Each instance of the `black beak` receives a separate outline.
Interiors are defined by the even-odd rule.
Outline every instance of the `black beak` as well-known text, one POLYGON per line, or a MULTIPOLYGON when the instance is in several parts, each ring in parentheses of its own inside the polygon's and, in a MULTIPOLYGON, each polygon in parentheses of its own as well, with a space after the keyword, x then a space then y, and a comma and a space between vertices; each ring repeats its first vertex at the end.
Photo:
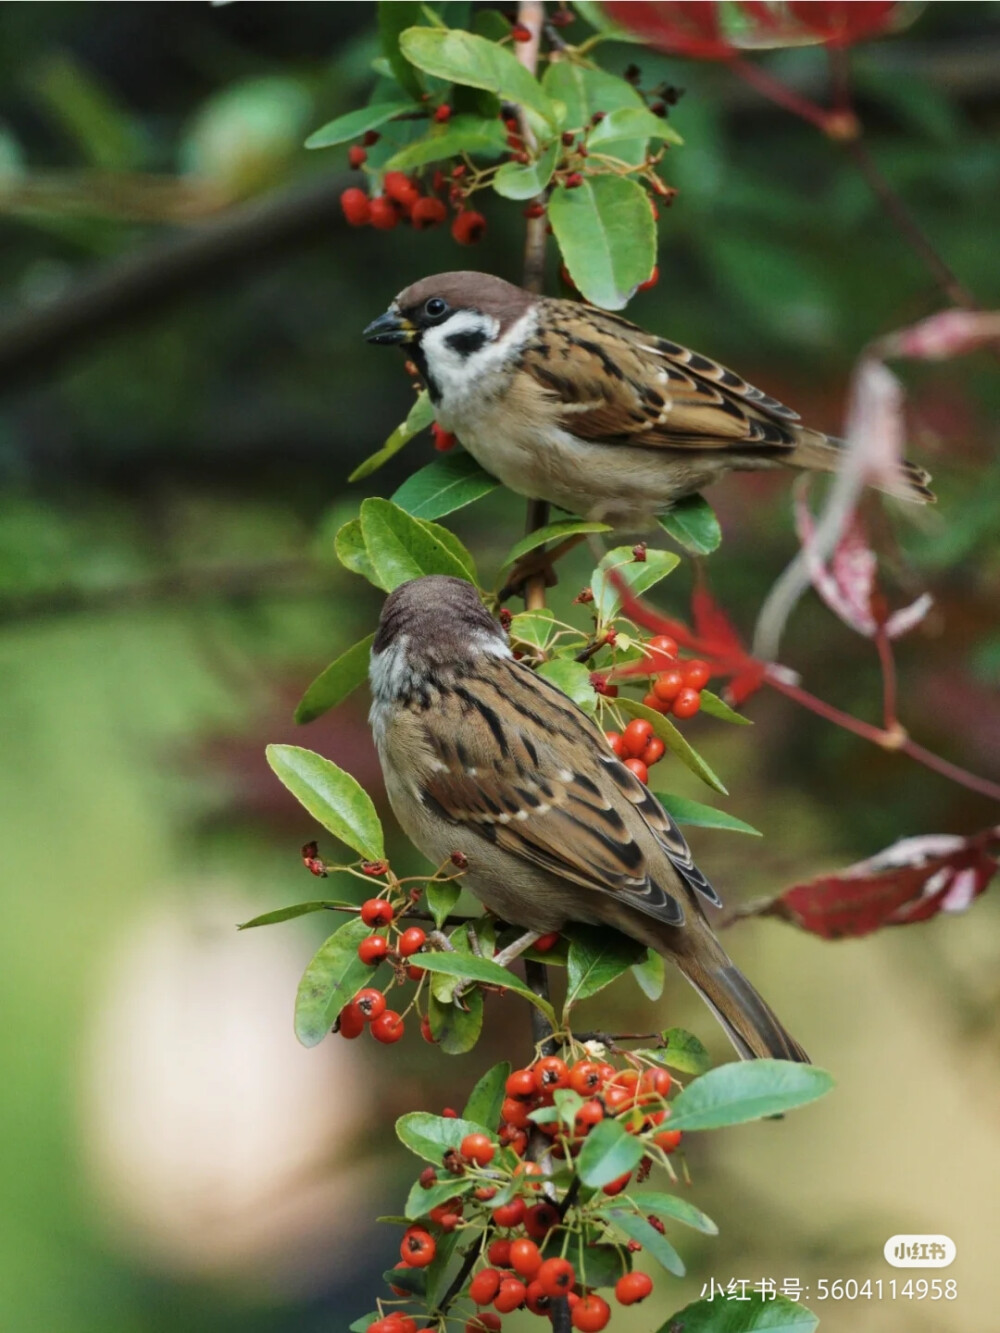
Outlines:
POLYGON ((413 341, 417 332, 416 328, 409 320, 390 310, 374 320, 364 331, 363 337, 372 344, 386 345, 405 344, 413 341))

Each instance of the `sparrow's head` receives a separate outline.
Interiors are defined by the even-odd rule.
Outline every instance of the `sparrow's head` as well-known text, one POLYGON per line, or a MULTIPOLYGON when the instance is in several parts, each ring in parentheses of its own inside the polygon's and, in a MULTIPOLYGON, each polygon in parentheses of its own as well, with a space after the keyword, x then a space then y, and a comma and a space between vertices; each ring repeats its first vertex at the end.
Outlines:
POLYGON ((401 584, 385 600, 371 651, 370 678, 376 702, 415 696, 426 696, 428 687, 456 680, 469 673, 483 657, 511 657, 505 631, 485 608, 473 584, 454 577, 430 575, 401 584))
MULTIPOLYGON (((425 278, 403 290, 394 300, 387 311, 364 330, 364 338, 375 344, 401 344, 411 348, 423 370, 429 368, 431 379, 445 379, 467 367, 476 354, 498 342, 533 306, 535 299, 531 294, 495 276, 472 271, 458 271, 425 278)), ((428 386, 435 393, 432 381, 428 386)))

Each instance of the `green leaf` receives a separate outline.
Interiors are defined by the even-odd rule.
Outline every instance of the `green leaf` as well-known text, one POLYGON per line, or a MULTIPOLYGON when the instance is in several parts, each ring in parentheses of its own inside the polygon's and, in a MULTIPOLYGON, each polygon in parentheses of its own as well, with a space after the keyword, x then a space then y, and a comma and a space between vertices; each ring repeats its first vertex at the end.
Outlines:
POLYGON ((374 638, 373 633, 347 650, 314 679, 299 702, 294 715, 294 721, 300 725, 313 721, 347 697, 366 680, 372 642, 374 638))
POLYGON ((631 697, 621 696, 616 701, 619 708, 631 717, 638 717, 650 721, 656 734, 673 754, 708 785, 721 794, 728 795, 727 789, 709 765, 667 717, 631 697))
POLYGON ((510 1063, 505 1061, 498 1064, 481 1076, 471 1092, 463 1112, 463 1117, 478 1124, 492 1135, 496 1133, 500 1119, 501 1107, 505 1097, 505 1082, 511 1071, 510 1063))
POLYGON ((718 1235, 718 1227, 711 1218, 687 1200, 674 1194, 643 1191, 639 1197, 643 1211, 681 1223, 707 1235, 718 1235))
POLYGON ((441 574, 469 580, 469 568, 448 548, 456 539, 450 533, 447 540, 441 540, 438 528, 413 517, 390 501, 375 497, 364 500, 361 507, 360 521, 368 556, 379 580, 379 585, 390 591, 406 581, 430 574, 441 574))
POLYGON ((686 1270, 683 1262, 676 1251, 663 1235, 642 1216, 619 1207, 615 1208, 599 1208, 598 1214, 612 1222, 631 1239, 638 1241, 649 1254, 668 1271, 678 1277, 685 1277, 686 1270))
POLYGON ((304 145, 308 150, 329 147, 352 141, 368 131, 376 129, 398 115, 415 110, 413 101, 396 100, 367 106, 338 117, 324 125, 307 138, 304 145))
POLYGON ((593 713, 597 705, 597 696, 590 679, 590 671, 587 665, 567 658, 556 658, 542 663, 537 670, 538 675, 550 681, 580 707, 589 713, 593 713))
POLYGON ((466 578, 471 582, 478 582, 474 560, 472 555, 458 536, 449 529, 425 519, 421 518, 417 520, 466 570, 466 578))
POLYGON ((743 833, 760 837, 761 833, 752 826, 727 813, 693 800, 671 794, 653 793, 678 824, 726 830, 743 833))
POLYGON ((508 199, 521 201, 531 199, 542 193, 551 180, 560 151, 560 145, 558 139, 546 146, 537 159, 524 164, 506 162, 499 168, 492 181, 495 192, 508 199))
POLYGON ((338 531, 335 538, 335 552, 342 565, 352 572, 360 575, 384 591, 388 591, 377 575, 368 555, 359 519, 353 519, 344 524, 338 531))
POLYGON ((434 419, 434 408, 425 389, 418 394, 406 418, 391 434, 381 448, 358 465, 347 478, 350 483, 363 479, 372 474, 397 453, 412 439, 428 427, 434 419))
POLYGON ((341 1009, 371 977, 373 968, 361 962, 357 953, 359 942, 370 934, 370 929, 358 916, 347 922, 325 941, 309 963, 300 981, 296 997, 294 1023, 296 1036, 303 1046, 312 1047, 319 1043, 330 1030, 341 1009))
POLYGON ((555 1026, 554 1011, 549 1003, 534 994, 520 978, 492 961, 469 954, 444 952, 433 952, 420 954, 419 966, 426 971, 474 981, 507 989, 523 996, 541 1009, 555 1026))
POLYGON ((427 1004, 432 1034, 443 1052, 450 1055, 458 1055, 466 1053, 476 1045, 482 1028, 484 1006, 483 995, 480 990, 474 989, 462 998, 465 1008, 439 999, 432 993, 427 1004))
POLYGON ((617 175, 586 176, 578 188, 557 187, 550 197, 548 215, 567 268, 576 287, 591 303, 609 310, 620 310, 626 305, 638 286, 650 277, 656 261, 656 230, 649 199, 636 181, 617 175))
POLYGON ((564 1014, 569 1012, 573 1005, 595 994, 614 981, 642 958, 646 947, 609 928, 583 925, 575 925, 563 932, 569 937, 568 978, 564 1014))
POLYGON ((722 542, 721 528, 713 509, 701 495, 695 494, 680 500, 671 509, 658 516, 659 525, 684 549, 695 555, 706 555, 716 550, 722 542))
POLYGON ((568 519, 555 521, 533 531, 515 543, 502 562, 501 569, 511 566, 527 553, 547 543, 561 541, 567 537, 578 534, 607 532, 612 530, 610 525, 604 523, 577 519, 568 519))
POLYGON ((606 1243, 595 1243, 596 1236, 601 1234, 591 1227, 585 1227, 582 1232, 571 1234, 563 1257, 565 1234, 559 1229, 549 1235, 541 1247, 544 1258, 565 1257, 572 1262, 577 1273, 586 1273, 587 1286, 595 1288, 613 1286, 621 1276, 632 1269, 631 1256, 625 1248, 606 1243))
POLYGON ((441 517, 465 506, 497 489, 500 483, 483 469, 465 450, 454 449, 410 476, 397 490, 392 497, 394 503, 415 517, 431 520, 441 517))
POLYGON ((509 637, 513 643, 524 644, 543 652, 556 632, 557 628, 554 622, 554 614, 550 608, 543 608, 534 611, 522 612, 513 616, 509 629, 509 637))
POLYGON ((444 1153, 449 1149, 458 1150, 466 1135, 482 1133, 482 1126, 470 1120, 438 1116, 428 1112, 417 1111, 405 1114, 396 1121, 396 1133, 400 1140, 411 1152, 438 1167, 442 1165, 444 1153))
POLYGON ((377 7, 378 27, 382 51, 393 75, 401 87, 417 102, 422 98, 424 89, 417 73, 401 52, 399 40, 402 31, 421 22, 423 18, 422 5, 416 0, 379 0, 377 7))
POLYGON ((744 726, 753 725, 752 720, 735 711, 718 696, 708 690, 702 689, 701 694, 701 712, 732 724, 744 726))
POLYGON ((759 1059, 726 1064, 710 1071, 684 1089, 672 1104, 670 1129, 703 1130, 747 1122, 786 1111, 817 1099, 833 1087, 834 1081, 829 1073, 814 1066, 784 1060, 759 1059))
POLYGON ((272 744, 266 748, 266 759, 278 777, 312 816, 332 834, 367 860, 381 860, 384 856, 384 845, 381 825, 370 797, 352 776, 330 761, 312 751, 297 746, 272 744))
POLYGON ((426 1269, 426 1303, 429 1310, 434 1310, 444 1293, 447 1274, 455 1248, 463 1235, 458 1230, 440 1235, 437 1239, 437 1247, 434 1260, 426 1269))
POLYGON ((426 136, 403 148, 384 164, 384 170, 410 171, 428 164, 465 153, 496 158, 508 150, 506 142, 507 130, 499 119, 491 120, 472 115, 455 115, 445 124, 433 125, 426 136))
POLYGON ((428 909, 433 917, 437 928, 441 928, 457 902, 461 892, 459 882, 454 881, 428 881, 426 888, 426 898, 428 909))
POLYGON ((555 110, 540 85, 509 50, 486 39, 464 31, 427 29, 414 26, 400 34, 400 49, 411 63, 431 74, 465 86, 477 87, 493 93, 502 99, 532 109, 550 123, 555 124, 555 110))
POLYGON ((666 1048, 644 1053, 654 1057, 671 1068, 696 1075, 704 1074, 711 1066, 711 1056, 698 1038, 686 1030, 674 1027, 662 1032, 662 1039, 666 1044, 666 1048))
POLYGON ((296 904, 263 914, 238 925, 237 929, 242 930, 279 923, 312 913, 329 909, 337 905, 333 900, 319 900, 296 904))
POLYGON ((365 1316, 358 1318, 348 1326, 350 1333, 366 1333, 369 1326, 381 1317, 379 1312, 375 1311, 365 1316))
POLYGON ((656 139, 677 145, 683 142, 680 136, 665 120, 644 107, 626 106, 610 111, 590 132, 587 142, 589 153, 605 152, 608 145, 617 144, 623 141, 656 139))
POLYGON ((643 1156, 644 1146, 639 1137, 629 1134, 615 1119, 603 1119, 592 1129, 585 1140, 577 1161, 578 1173, 584 1184, 594 1188, 600 1188, 635 1168, 643 1156))
POLYGON ((616 580, 638 597, 677 568, 681 559, 674 553, 653 548, 647 549, 645 561, 635 560, 632 546, 620 546, 606 552, 593 573, 591 587, 594 598, 594 606, 600 622, 611 620, 617 615, 621 607, 621 593, 608 576, 613 570, 616 580))
POLYGON ((417 1297, 423 1297, 426 1291, 427 1275, 427 1269, 417 1269, 407 1266, 401 1266, 384 1272, 382 1276, 385 1282, 409 1292, 417 1297))
POLYGON ((665 977, 665 969, 663 957, 653 949, 647 949, 645 958, 632 965, 632 973, 641 990, 649 999, 654 1001, 659 999, 663 992, 665 977))
POLYGON ((404 1211, 407 1219, 411 1221, 425 1216, 434 1208, 470 1191, 475 1184, 474 1180, 451 1176, 446 1180, 437 1183, 426 1189, 422 1187, 419 1181, 415 1181, 409 1192, 404 1211))
POLYGON ((748 1291, 749 1299, 719 1300, 705 1299, 694 1302, 675 1314, 660 1328, 659 1333, 766 1333, 812 1333, 819 1323, 818 1317, 804 1307, 781 1296, 765 1297, 758 1292, 748 1291))
MULTIPOLYGON (((549 64, 542 78, 542 85, 547 94, 565 108, 560 127, 579 131, 590 124, 592 116, 598 112, 610 113, 621 108, 645 111, 645 104, 636 89, 619 76, 571 61, 560 61, 549 64)), ((641 164, 645 155, 645 144, 638 143, 633 155, 627 155, 622 145, 616 154, 633 165, 641 164)))

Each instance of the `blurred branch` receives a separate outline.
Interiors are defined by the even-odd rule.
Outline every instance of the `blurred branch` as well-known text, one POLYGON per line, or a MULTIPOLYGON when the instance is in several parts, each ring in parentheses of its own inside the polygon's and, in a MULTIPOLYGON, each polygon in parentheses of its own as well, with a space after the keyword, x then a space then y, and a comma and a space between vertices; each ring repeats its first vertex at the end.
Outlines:
POLYGON ((62 359, 122 325, 145 318, 207 286, 232 279, 247 263, 282 254, 307 242, 331 239, 331 231, 344 225, 338 201, 345 185, 342 175, 324 175, 312 183, 229 210, 217 221, 187 232, 180 238, 157 242, 79 281, 69 292, 42 307, 25 310, 0 325, 0 390, 23 387, 25 383, 50 373, 62 359))

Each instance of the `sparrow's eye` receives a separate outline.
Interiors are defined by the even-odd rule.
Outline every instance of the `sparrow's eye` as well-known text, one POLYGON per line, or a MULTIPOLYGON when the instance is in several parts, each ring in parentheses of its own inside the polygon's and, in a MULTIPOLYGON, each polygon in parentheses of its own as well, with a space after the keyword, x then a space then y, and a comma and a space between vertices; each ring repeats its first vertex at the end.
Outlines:
POLYGON ((447 313, 448 309, 447 303, 441 297, 432 297, 425 303, 424 310, 425 316, 434 320, 439 319, 447 313))

